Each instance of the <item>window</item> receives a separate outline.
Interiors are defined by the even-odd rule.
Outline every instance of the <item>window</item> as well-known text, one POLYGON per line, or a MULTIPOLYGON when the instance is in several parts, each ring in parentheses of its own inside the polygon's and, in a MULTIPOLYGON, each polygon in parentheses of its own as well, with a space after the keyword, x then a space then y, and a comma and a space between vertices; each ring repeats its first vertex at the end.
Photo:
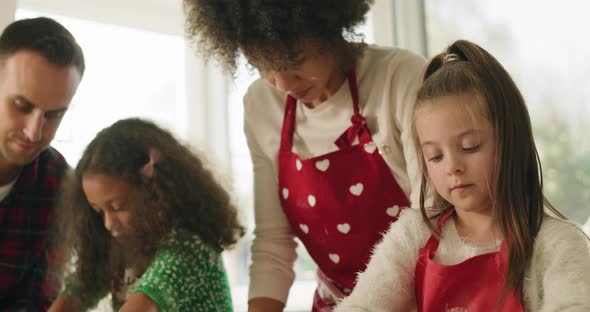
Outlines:
POLYGON ((440 53, 454 40, 464 38, 478 43, 498 59, 512 76, 526 100, 532 120, 534 133, 543 168, 544 192, 553 205, 569 218, 580 224, 586 224, 586 230, 590 232, 590 146, 587 136, 590 130, 590 64, 586 59, 590 53, 590 43, 587 32, 590 27, 590 21, 585 14, 590 8, 590 2, 579 0, 568 0, 560 2, 531 0, 519 1, 498 0, 493 1, 425 0, 428 51, 430 56, 440 53))
POLYGON ((75 166, 83 150, 98 131, 122 118, 135 117, 150 119, 169 129, 182 139, 186 136, 186 124, 182 122, 186 114, 184 88, 184 57, 185 49, 183 37, 144 31, 137 29, 94 22, 86 20, 19 9, 16 13, 16 19, 45 15, 56 19, 72 32, 85 53, 86 70, 78 90, 60 126, 52 145, 62 153, 71 166, 75 166))

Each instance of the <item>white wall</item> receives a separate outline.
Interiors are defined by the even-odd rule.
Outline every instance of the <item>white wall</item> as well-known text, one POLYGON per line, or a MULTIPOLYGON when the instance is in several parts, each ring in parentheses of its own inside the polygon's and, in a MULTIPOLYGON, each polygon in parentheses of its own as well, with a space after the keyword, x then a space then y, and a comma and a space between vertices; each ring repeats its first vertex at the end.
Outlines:
POLYGON ((0 31, 1 31, 9 24, 14 21, 14 16, 16 8, 16 4, 17 0, 1 0, 0 3, 0 31))
POLYGON ((375 43, 386 46, 395 46, 411 50, 425 56, 427 51, 424 18, 424 9, 422 0, 375 0, 371 10, 372 20, 370 21, 375 43))
MULTIPOLYGON (((184 18, 181 0, 18 0, 18 4, 21 8, 47 12, 60 15, 65 15, 88 20, 148 30, 167 34, 182 35, 184 31, 184 18)), ((13 2, 16 0, 8 0, 8 2, 13 2)), ((7 0, 0 0, 3 2, 7 0)))
POLYGON ((392 12, 386 15, 394 19, 393 24, 389 27, 394 33, 394 45, 400 47, 405 48, 426 56, 427 52, 424 5, 422 0, 376 0, 376 2, 383 1, 391 3, 392 12))
POLYGON ((392 14, 393 10, 393 2, 389 0, 376 0, 373 5, 371 9, 372 19, 372 25, 368 26, 372 28, 372 30, 374 37, 374 43, 385 46, 394 46, 394 20, 392 14))

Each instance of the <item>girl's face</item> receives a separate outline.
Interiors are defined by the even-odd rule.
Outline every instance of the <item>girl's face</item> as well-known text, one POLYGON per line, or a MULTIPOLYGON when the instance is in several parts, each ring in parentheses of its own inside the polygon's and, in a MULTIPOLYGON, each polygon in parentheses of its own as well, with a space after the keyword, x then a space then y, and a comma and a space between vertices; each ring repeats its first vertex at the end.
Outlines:
POLYGON ((132 234, 131 225, 131 216, 130 205, 136 194, 136 190, 131 184, 120 178, 114 176, 101 174, 84 174, 82 177, 82 187, 85 195, 91 207, 103 217, 104 226, 116 240, 122 243, 128 242, 132 234))
POLYGON ((493 194, 493 175, 495 163, 495 157, 496 141, 492 125, 480 112, 476 96, 469 94, 458 96, 446 96, 437 98, 418 109, 415 116, 415 125, 418 138, 428 173, 432 183, 438 194, 459 210, 489 214, 491 210, 491 194, 493 194))
POLYGON ((328 51, 322 51, 315 45, 306 41, 303 45, 302 52, 297 57, 296 64, 280 70, 272 69, 270 65, 264 60, 259 60, 248 58, 249 63, 258 69, 262 78, 277 89, 286 93, 308 105, 314 107, 320 104, 330 96, 336 92, 345 79, 345 74, 341 71, 337 57, 328 51))

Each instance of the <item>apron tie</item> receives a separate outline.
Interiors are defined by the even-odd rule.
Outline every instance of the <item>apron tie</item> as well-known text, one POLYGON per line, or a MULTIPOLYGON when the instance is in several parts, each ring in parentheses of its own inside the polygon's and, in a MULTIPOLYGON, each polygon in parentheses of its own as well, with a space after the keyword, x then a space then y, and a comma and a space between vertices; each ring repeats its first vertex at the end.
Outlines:
POLYGON ((362 115, 358 114, 354 114, 351 119, 352 126, 347 129, 334 143, 341 149, 345 149, 353 145, 356 138, 359 138, 359 142, 366 143, 365 140, 362 140, 368 132, 366 125, 365 119, 362 115))

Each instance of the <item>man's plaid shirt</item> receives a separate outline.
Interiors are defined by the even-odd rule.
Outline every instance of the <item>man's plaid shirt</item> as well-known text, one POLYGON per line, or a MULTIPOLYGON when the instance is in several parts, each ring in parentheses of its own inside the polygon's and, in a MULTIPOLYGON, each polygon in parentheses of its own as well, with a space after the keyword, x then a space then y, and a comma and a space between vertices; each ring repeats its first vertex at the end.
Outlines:
POLYGON ((18 308, 25 311, 46 311, 54 298, 56 289, 48 283, 46 276, 48 255, 47 246, 47 237, 58 191, 67 166, 63 156, 53 148, 48 147, 31 163, 25 166, 9 194, 0 203, 0 311, 18 308))

